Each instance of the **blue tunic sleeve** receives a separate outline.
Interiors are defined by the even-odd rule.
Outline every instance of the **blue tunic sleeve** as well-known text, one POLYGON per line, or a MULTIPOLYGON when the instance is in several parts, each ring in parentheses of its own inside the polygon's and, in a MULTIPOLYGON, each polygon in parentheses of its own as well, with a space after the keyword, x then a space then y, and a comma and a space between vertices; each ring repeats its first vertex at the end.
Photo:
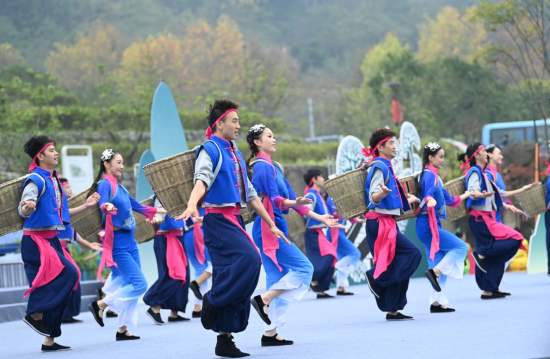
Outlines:
POLYGON ((423 174, 421 184, 422 192, 424 196, 425 197, 420 200, 426 200, 427 197, 435 198, 434 194, 435 190, 435 174, 429 171, 425 171, 423 174))
POLYGON ((277 187, 274 176, 274 168, 268 163, 263 162, 259 161, 254 166, 253 177, 252 182, 254 187, 258 188, 263 194, 269 197, 273 205, 278 208, 282 208, 282 203, 284 199, 280 194, 277 187))

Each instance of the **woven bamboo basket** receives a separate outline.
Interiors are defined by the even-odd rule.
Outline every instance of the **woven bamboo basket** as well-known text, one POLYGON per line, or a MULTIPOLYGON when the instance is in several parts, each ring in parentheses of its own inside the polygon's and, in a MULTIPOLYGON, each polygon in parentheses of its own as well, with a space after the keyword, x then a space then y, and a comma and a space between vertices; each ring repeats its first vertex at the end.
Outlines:
MULTIPOLYGON (((75 215, 71 216, 71 225, 80 236, 89 241, 94 242, 98 242, 99 240, 98 232, 103 229, 102 220, 102 214, 98 204, 75 215)), ((79 207, 85 203, 88 197, 88 193, 89 189, 88 189, 72 197, 68 200, 69 208, 79 207)))
MULTIPOLYGON (((139 213, 134 211, 133 213, 134 215, 137 229, 134 231, 134 235, 137 242, 139 244, 147 242, 151 240, 155 237, 156 233, 156 225, 147 222, 145 217, 139 213)), ((154 202, 150 198, 140 202, 141 204, 152 207, 154 202)))
POLYGON ((516 195, 516 198, 519 203, 521 208, 532 218, 540 214, 545 213, 547 209, 546 198, 546 186, 540 183, 521 194, 516 195))
MULTIPOLYGON (((444 186, 448 193, 452 196, 459 196, 464 194, 466 190, 466 186, 465 182, 464 177, 460 177, 447 182, 444 186)), ((447 221, 454 221, 467 215, 466 201, 462 201, 459 207, 457 208, 447 206, 446 210, 447 214, 447 221)))
POLYGON ((294 238, 305 233, 306 229, 304 218, 299 214, 295 211, 291 209, 288 214, 285 214, 284 217, 287 223, 288 227, 288 234, 289 238, 294 238))
POLYGON ((196 154, 195 150, 191 150, 172 156, 171 156, 144 166, 144 173, 147 179, 163 206, 171 217, 175 217, 184 212, 187 207, 188 200, 194 185, 194 170, 196 159, 196 154))
MULTIPOLYGON (((417 182, 412 174, 409 176, 398 179, 408 195, 411 194, 417 196, 418 191, 417 188, 417 182)), ((396 218, 396 221, 408 220, 414 217, 415 212, 418 207, 418 203, 412 203, 411 206, 411 210, 407 211, 403 216, 396 218)))
POLYGON ((19 215, 18 208, 22 195, 24 181, 29 176, 25 176, 4 183, 0 185, 0 236, 21 230, 23 227, 24 218, 19 215))
POLYGON ((325 182, 324 187, 329 196, 330 196, 344 219, 354 218, 367 212, 366 197, 365 184, 368 174, 368 166, 363 166, 359 168, 338 176, 325 182))

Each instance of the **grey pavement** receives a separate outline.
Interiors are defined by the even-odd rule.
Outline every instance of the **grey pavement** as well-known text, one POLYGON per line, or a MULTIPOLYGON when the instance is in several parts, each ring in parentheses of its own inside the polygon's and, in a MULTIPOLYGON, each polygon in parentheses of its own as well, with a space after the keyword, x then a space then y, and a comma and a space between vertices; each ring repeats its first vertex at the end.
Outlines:
MULTIPOLYGON (((543 275, 528 275, 524 273, 505 274, 505 282, 500 289, 513 293, 506 299, 482 301, 473 276, 465 276, 463 280, 448 280, 445 291, 451 306, 458 310, 454 313, 430 314, 428 302, 430 287, 426 279, 419 278, 411 280, 408 298, 409 302, 403 313, 414 316, 414 321, 396 322, 385 322, 385 315, 377 309, 374 298, 366 285, 351 286, 355 296, 321 300, 316 300, 312 292, 307 293, 302 302, 292 304, 287 317, 287 324, 278 331, 284 338, 294 340, 295 345, 284 347, 260 347, 263 324, 253 310, 247 331, 235 335, 237 346, 257 358, 423 358, 550 358, 550 277, 543 275)), ((40 347, 43 339, 21 321, 0 324, 1 351, 0 358, 34 358, 38 355, 72 358, 216 358, 214 351, 216 336, 213 332, 204 330, 197 319, 183 323, 168 323, 162 326, 155 325, 145 314, 147 307, 141 305, 139 309, 139 325, 130 332, 142 336, 141 340, 130 342, 115 342, 116 319, 107 319, 104 329, 97 325, 89 312, 79 316, 85 323, 64 325, 62 337, 56 339, 60 344, 73 346, 73 351, 52 354, 40 354, 40 347)), ((189 303, 186 316, 190 317, 191 307, 189 303)), ((163 310, 163 318, 167 318, 168 312, 163 310)))

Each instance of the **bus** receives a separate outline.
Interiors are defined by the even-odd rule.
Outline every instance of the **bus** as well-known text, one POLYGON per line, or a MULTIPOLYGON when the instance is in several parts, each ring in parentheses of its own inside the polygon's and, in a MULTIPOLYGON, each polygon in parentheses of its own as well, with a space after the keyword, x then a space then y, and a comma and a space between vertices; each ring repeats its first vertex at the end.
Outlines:
POLYGON ((524 121, 512 122, 494 123, 483 126, 482 135, 482 143, 486 146, 492 143, 497 145, 502 141, 504 136, 507 135, 509 143, 513 143, 526 141, 533 142, 537 142, 542 144, 541 149, 547 147, 543 145, 546 141, 544 121, 546 121, 548 129, 548 138, 550 138, 550 119, 544 120, 536 120, 537 135, 539 139, 535 139, 534 121, 524 121))

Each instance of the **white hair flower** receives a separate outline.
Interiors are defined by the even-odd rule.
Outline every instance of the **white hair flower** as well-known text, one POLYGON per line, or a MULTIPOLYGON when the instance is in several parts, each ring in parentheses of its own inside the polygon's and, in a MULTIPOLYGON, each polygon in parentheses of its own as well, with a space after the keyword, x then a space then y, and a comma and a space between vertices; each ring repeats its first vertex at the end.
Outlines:
POLYGON ((249 133, 253 133, 260 132, 264 130, 266 126, 262 124, 256 124, 249 129, 249 133))
POLYGON ((103 151, 101 158, 102 161, 107 161, 111 159, 114 155, 115 154, 113 150, 111 149, 107 149, 103 151))
POLYGON ((430 150, 431 151, 435 151, 441 148, 441 146, 436 142, 430 142, 425 145, 425 148, 430 150))

